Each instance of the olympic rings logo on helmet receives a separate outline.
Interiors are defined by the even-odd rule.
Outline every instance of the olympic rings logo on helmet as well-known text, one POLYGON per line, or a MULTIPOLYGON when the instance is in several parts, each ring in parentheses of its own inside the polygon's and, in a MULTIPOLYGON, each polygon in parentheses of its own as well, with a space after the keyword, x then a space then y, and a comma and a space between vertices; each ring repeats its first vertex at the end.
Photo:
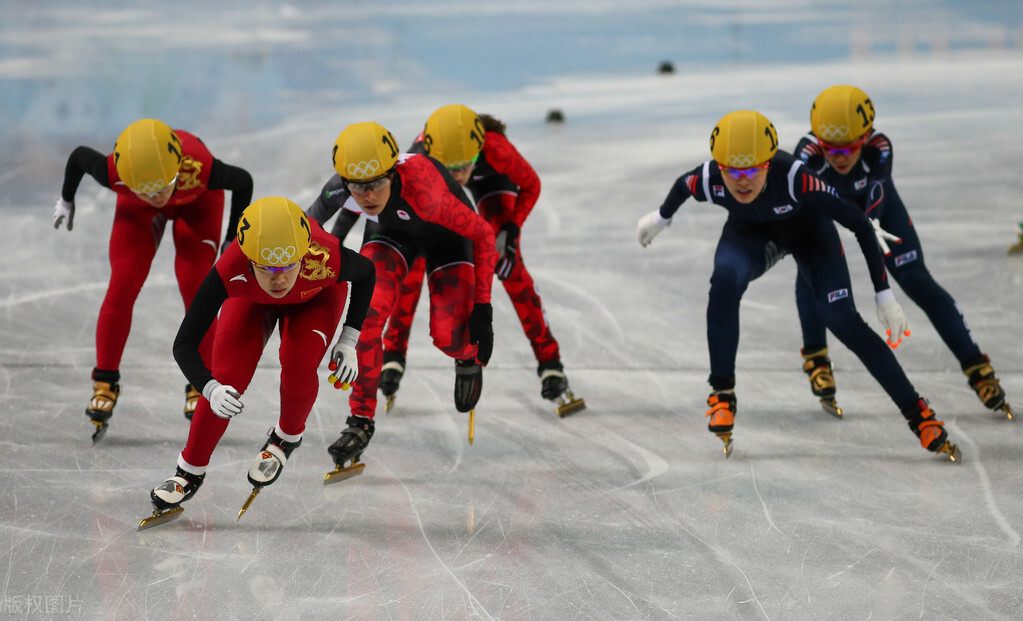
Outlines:
POLYGON ((374 160, 348 164, 346 170, 352 178, 361 179, 377 174, 381 167, 379 161, 374 160))
POLYGON ((754 154, 732 154, 728 156, 727 166, 734 168, 748 168, 754 165, 756 158, 754 154))
POLYGON ((152 194, 160 192, 162 190, 166 189, 169 184, 162 179, 158 179, 148 182, 138 183, 132 190, 135 192, 145 194, 152 194))
POLYGON ((285 248, 278 247, 274 248, 263 248, 261 252, 261 257, 266 265, 287 265, 292 263, 292 259, 298 250, 293 246, 289 246, 285 248))
POLYGON ((837 143, 851 139, 851 133, 847 125, 826 125, 822 124, 816 129, 817 137, 826 142, 833 143, 837 143))

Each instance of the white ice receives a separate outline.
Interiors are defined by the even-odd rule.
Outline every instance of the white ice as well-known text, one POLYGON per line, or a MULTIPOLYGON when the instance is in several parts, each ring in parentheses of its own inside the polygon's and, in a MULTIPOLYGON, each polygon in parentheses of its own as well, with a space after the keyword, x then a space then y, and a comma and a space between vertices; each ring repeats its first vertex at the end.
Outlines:
MULTIPOLYGON (((932 274, 957 300, 1016 406, 1023 412, 1023 258, 1005 256, 1023 209, 1018 193, 1023 169, 1023 9, 1016 1, 831 2, 628 2, 376 3, 357 2, 217 3, 95 2, 48 6, 0 1, 0 230, 10 237, 0 258, 2 425, 0 456, 0 619, 1020 619, 1023 615, 1022 428, 983 408, 925 315, 897 290, 914 332, 896 354, 965 453, 956 466, 922 450, 895 407, 852 354, 831 339, 844 421, 822 413, 802 374, 791 259, 752 284, 743 301, 734 454, 726 460, 704 417, 708 369, 705 310, 712 254, 725 213, 689 202, 649 248, 637 245, 635 221, 658 206, 677 175, 708 158, 708 132, 726 111, 752 107, 772 118, 787 149, 806 131, 814 95, 831 84, 854 83, 873 96, 878 125, 895 143, 895 181, 918 229, 932 274), (407 145, 434 108, 455 101, 498 116, 544 182, 540 201, 523 230, 522 253, 538 284, 573 387, 589 408, 562 420, 540 396, 534 360, 504 291, 494 282, 496 347, 469 446, 466 417, 452 407, 452 362, 431 346, 422 313, 414 326, 408 371, 392 413, 380 409, 364 475, 324 488, 321 478, 333 466, 325 450, 344 425, 348 400, 324 381, 301 447, 240 521, 235 518, 250 489, 244 476, 277 412, 279 365, 272 339, 238 417, 214 454, 205 484, 176 522, 138 533, 136 526, 151 510, 147 491, 171 474, 186 437, 181 376, 169 348, 183 311, 173 276, 173 243, 165 239, 137 305, 122 368, 123 391, 107 437, 93 447, 86 417, 97 311, 106 289, 113 195, 86 177, 79 191, 74 231, 53 230, 50 218, 67 155, 79 143, 107 152, 123 125, 148 115, 197 132, 217 157, 253 172, 256 196, 285 195, 306 206, 332 171, 328 153, 337 134, 349 123, 376 119, 407 145), (563 126, 543 122, 552 107, 565 112, 563 126), (655 74, 661 60, 675 61, 674 75, 655 74)), ((879 329, 862 255, 843 230, 858 308, 879 329)))

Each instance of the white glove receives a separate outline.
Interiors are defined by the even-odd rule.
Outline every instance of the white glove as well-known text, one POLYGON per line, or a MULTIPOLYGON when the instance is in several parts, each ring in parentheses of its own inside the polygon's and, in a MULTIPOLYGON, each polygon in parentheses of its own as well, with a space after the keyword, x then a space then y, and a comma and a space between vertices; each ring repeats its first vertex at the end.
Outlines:
POLYGON ((878 243, 884 255, 887 256, 891 254, 891 252, 886 242, 901 243, 902 239, 882 229, 878 219, 870 218, 870 220, 874 228, 878 243))
POLYGON ((903 336, 910 337, 910 332, 908 322, 901 307, 895 299, 894 292, 890 288, 879 292, 875 296, 878 318, 885 327, 888 338, 887 342, 894 349, 900 344, 903 336))
POLYGON ((59 197, 54 209, 53 220, 54 228, 58 230, 66 217, 67 222, 66 226, 69 231, 73 229, 73 223, 75 208, 74 203, 65 201, 62 197, 59 197))
POLYGON ((658 210, 644 216, 639 221, 637 227, 639 242, 643 248, 650 244, 654 237, 660 233, 665 228, 670 225, 672 220, 663 218, 660 214, 658 210))
POLYGON ((223 385, 214 379, 209 381, 204 387, 201 394, 208 400, 215 415, 224 419, 230 419, 240 413, 244 407, 240 399, 241 395, 236 389, 229 385, 223 385))
POLYGON ((339 389, 346 388, 352 384, 358 376, 358 360, 356 348, 361 331, 349 326, 344 326, 338 339, 331 349, 329 368, 333 373, 327 378, 339 389))

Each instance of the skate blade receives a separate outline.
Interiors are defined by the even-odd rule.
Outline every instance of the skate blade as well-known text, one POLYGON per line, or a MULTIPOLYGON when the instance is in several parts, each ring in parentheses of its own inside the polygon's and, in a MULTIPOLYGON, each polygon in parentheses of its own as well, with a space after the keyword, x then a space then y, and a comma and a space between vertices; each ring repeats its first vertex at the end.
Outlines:
POLYGON ((559 398, 556 409, 556 413, 563 418, 586 408, 586 404, 583 398, 577 398, 570 392, 566 392, 564 396, 559 398))
POLYGON ((334 483, 353 477, 362 473, 365 468, 365 464, 354 460, 348 467, 344 467, 337 465, 334 471, 326 473, 324 477, 324 485, 328 485, 334 483))
POLYGON ((732 452, 733 444, 731 437, 731 432, 724 433, 716 434, 724 443, 723 451, 726 459, 729 458, 732 452))
POLYGON ((141 520, 137 530, 141 531, 176 519, 183 513, 183 507, 179 506, 162 511, 158 510, 154 510, 153 515, 141 520))
POLYGON ((947 441, 935 452, 940 455, 944 455, 951 461, 957 464, 962 463, 962 455, 960 449, 954 444, 948 441, 947 441))
POLYGON ((1014 414, 1011 407, 1008 403, 1004 403, 999 409, 1000 409, 1005 413, 1006 419, 1010 421, 1014 421, 1014 414))
POLYGON ((475 412, 474 408, 469 411, 468 444, 472 445, 474 441, 474 432, 475 412))
POLYGON ((1023 253, 1023 234, 1020 234, 1020 240, 1008 248, 1007 253, 1010 255, 1023 253))
POLYGON ((843 413, 841 408, 837 404, 836 400, 833 398, 821 398, 820 403, 824 411, 840 419, 843 418, 843 413))
POLYGON ((385 409, 385 413, 387 413, 394 407, 395 399, 396 395, 392 395, 386 396, 385 409))
POLYGON ((91 421, 96 427, 96 431, 92 434, 92 441, 94 445, 101 440, 105 435, 108 429, 109 425, 107 422, 91 421))
POLYGON ((245 513, 248 509, 256 497, 263 488, 260 486, 255 486, 252 491, 250 495, 239 512, 236 520, 240 520, 240 519, 245 513))

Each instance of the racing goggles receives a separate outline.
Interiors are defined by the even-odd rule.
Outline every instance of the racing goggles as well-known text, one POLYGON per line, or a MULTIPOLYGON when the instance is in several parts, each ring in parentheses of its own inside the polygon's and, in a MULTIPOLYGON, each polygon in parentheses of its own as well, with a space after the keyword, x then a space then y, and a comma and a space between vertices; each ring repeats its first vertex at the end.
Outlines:
POLYGON ((842 146, 834 146, 818 138, 817 139, 818 144, 827 154, 834 155, 849 155, 858 151, 866 141, 868 136, 865 134, 856 141, 850 144, 842 146))
POLYGON ((258 270, 267 274, 289 273, 299 267, 301 263, 301 261, 282 266, 266 266, 258 264, 250 260, 250 264, 252 265, 253 269, 258 270))
POLYGON ((445 167, 453 174, 456 174, 468 172, 474 164, 478 161, 479 153, 466 163, 456 166, 449 166, 445 167))
POLYGON ((363 195, 369 192, 375 192, 381 190, 390 185, 391 179, 390 171, 384 175, 368 181, 355 181, 345 180, 344 183, 350 193, 354 194, 363 195))
POLYGON ((733 179, 737 180, 744 176, 750 179, 757 175, 760 171, 768 169, 770 162, 765 162, 762 164, 745 168, 735 168, 724 166, 719 164, 719 168, 723 174, 727 174, 733 179))
POLYGON ((154 199, 167 192, 175 186, 179 178, 180 173, 177 173, 168 184, 153 192, 132 191, 137 195, 143 197, 150 199, 154 199))

